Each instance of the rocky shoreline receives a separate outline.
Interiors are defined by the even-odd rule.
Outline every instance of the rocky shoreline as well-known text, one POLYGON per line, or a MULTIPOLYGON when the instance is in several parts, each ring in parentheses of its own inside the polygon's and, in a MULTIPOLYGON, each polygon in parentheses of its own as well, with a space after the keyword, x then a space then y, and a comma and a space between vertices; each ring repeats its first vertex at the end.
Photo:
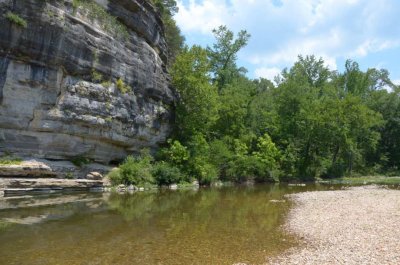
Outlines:
POLYGON ((289 215, 285 229, 290 233, 300 238, 302 242, 299 247, 290 250, 286 253, 269 261, 268 264, 400 264, 400 231, 397 225, 400 221, 400 191, 377 186, 364 186, 335 191, 309 192, 290 195, 295 204, 289 215))
MULTIPOLYGON (((92 191, 101 192, 107 192, 114 191, 122 193, 128 193, 147 190, 158 189, 159 187, 152 185, 143 186, 125 185, 112 186, 107 174, 112 168, 104 165, 93 163, 78 166, 68 161, 53 161, 42 159, 30 158, 26 158, 15 164, 3 165, 0 164, 0 197, 7 197, 25 195, 45 194, 67 192, 88 192, 92 191)), ((185 188, 199 188, 198 180, 193 182, 185 184, 172 184, 161 188, 169 189, 173 190, 185 188)))

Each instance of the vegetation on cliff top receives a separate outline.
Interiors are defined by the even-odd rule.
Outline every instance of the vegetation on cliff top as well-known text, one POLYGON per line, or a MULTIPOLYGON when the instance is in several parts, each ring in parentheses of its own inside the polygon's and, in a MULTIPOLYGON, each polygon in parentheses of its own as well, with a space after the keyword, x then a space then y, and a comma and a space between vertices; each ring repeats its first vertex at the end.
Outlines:
POLYGON ((73 7, 75 13, 79 11, 85 16, 92 20, 97 20, 105 31, 113 35, 118 38, 121 38, 125 40, 129 40, 129 32, 126 26, 115 17, 108 13, 107 10, 93 0, 73 0, 73 7))
POLYGON ((185 39, 175 21, 173 17, 179 10, 179 9, 175 0, 150 0, 154 4, 161 14, 164 23, 165 29, 165 36, 168 47, 169 66, 171 66, 180 52, 184 46, 185 39))

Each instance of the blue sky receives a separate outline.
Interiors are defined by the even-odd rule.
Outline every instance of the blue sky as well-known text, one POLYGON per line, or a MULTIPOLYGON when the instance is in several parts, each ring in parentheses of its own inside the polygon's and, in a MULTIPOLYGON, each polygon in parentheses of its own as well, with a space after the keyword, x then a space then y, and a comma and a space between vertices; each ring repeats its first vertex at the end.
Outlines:
POLYGON ((327 65, 333 70, 342 71, 346 59, 351 59, 358 62, 363 70, 370 68, 383 68, 389 70, 392 79, 395 83, 400 84, 400 0, 394 0, 177 0, 180 10, 175 17, 189 45, 198 44, 204 46, 213 44, 214 39, 210 30, 221 25, 226 25, 235 32, 245 28, 252 36, 248 45, 240 52, 238 64, 247 68, 249 77, 265 77, 271 79, 286 67, 291 67, 299 54, 306 55, 313 54, 324 59, 327 65))

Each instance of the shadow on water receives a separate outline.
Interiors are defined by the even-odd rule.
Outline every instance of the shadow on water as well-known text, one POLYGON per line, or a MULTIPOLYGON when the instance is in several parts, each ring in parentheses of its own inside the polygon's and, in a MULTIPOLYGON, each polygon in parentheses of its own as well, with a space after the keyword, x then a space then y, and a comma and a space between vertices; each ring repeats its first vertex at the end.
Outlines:
POLYGON ((231 264, 241 262, 251 264, 261 264, 270 256, 278 254, 296 244, 296 240, 287 235, 280 229, 290 205, 285 195, 297 192, 342 188, 340 185, 328 185, 310 184, 304 187, 274 184, 249 187, 230 187, 201 189, 197 191, 191 190, 146 192, 131 194, 74 194, 50 197, 46 196, 23 199, 9 199, 0 201, 0 264, 231 264))

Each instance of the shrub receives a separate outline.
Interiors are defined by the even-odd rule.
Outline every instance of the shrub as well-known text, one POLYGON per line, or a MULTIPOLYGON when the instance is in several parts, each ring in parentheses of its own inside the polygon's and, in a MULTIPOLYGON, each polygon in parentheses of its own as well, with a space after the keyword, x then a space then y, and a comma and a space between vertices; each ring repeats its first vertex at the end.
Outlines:
POLYGON ((225 173, 228 168, 228 163, 233 159, 234 155, 232 151, 229 148, 228 144, 222 140, 214 140, 214 141, 210 143, 210 161, 219 168, 221 177, 222 177, 226 174, 225 173))
POLYGON ((118 19, 107 12, 103 7, 92 0, 73 0, 73 7, 75 13, 80 7, 84 11, 86 16, 90 19, 99 21, 102 27, 105 31, 125 40, 129 39, 129 33, 127 27, 122 23, 118 19))
POLYGON ((0 165, 18 165, 22 163, 22 159, 21 158, 10 155, 7 155, 0 157, 0 165))
POLYGON ((116 86, 122 94, 128 93, 132 91, 132 89, 129 85, 125 84, 125 83, 120 77, 116 82, 116 86))
POLYGON ((164 162, 159 162, 153 165, 152 174, 154 178, 157 185, 161 186, 162 185, 168 185, 182 182, 184 178, 184 176, 181 172, 179 168, 168 163, 164 162))
POLYGON ((120 173, 120 169, 119 168, 115 168, 110 172, 109 172, 107 176, 110 180, 112 184, 113 185, 117 185, 123 183, 122 177, 120 173))
POLYGON ((209 163, 203 158, 203 159, 199 157, 200 158, 194 158, 189 170, 193 177, 194 177, 198 180, 201 185, 209 185, 218 179, 218 170, 213 164, 209 163))
POLYGON ((102 81, 101 84, 102 86, 107 88, 111 87, 112 83, 112 82, 108 80, 106 81, 102 81))
POLYGON ((82 156, 78 156, 73 158, 72 157, 71 161, 75 166, 80 167, 81 167, 85 165, 89 164, 93 161, 90 159, 82 156))
POLYGON ((186 147, 182 145, 179 141, 175 140, 174 141, 170 140, 168 140, 169 147, 161 150, 161 158, 175 165, 182 165, 188 161, 189 157, 189 153, 186 147))
POLYGON ((103 75, 100 73, 93 69, 92 72, 92 81, 96 83, 101 83, 103 80, 103 75))
POLYGON ((27 28, 27 21, 19 16, 19 15, 12 12, 8 12, 5 16, 11 23, 15 23, 14 24, 24 28, 27 28))
POLYGON ((242 156, 235 159, 229 162, 229 167, 227 170, 226 174, 229 180, 238 182, 242 182, 248 180, 254 180, 258 182, 273 182, 274 180, 271 175, 270 170, 271 170, 266 163, 261 160, 255 156, 242 156))
POLYGON ((74 177, 73 173, 69 172, 65 174, 64 178, 67 179, 74 179, 74 177))
POLYGON ((132 156, 128 156, 123 163, 119 166, 120 174, 120 183, 127 185, 143 185, 147 183, 154 183, 153 177, 151 173, 151 163, 152 157, 147 153, 146 153, 136 158, 132 156))

